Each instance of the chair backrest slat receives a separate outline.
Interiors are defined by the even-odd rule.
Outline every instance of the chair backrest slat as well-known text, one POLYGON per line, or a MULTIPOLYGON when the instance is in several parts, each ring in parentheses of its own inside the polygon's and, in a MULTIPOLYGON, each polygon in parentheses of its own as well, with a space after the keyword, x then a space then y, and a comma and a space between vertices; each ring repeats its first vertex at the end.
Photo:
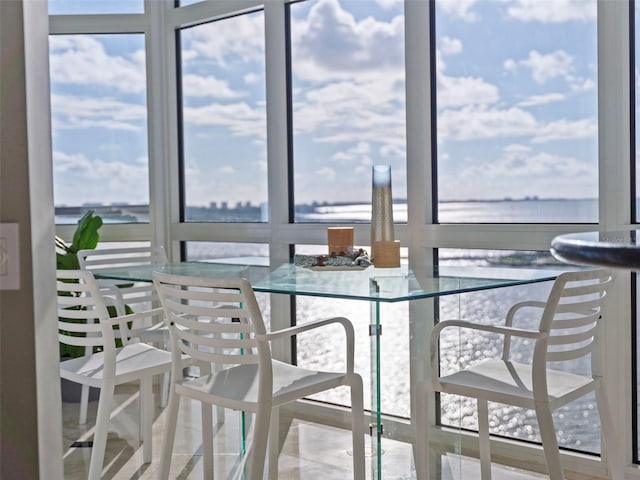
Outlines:
POLYGON ((551 335, 548 340, 549 344, 554 346, 561 345, 566 345, 577 344, 592 340, 596 332, 597 324, 594 324, 592 327, 584 330, 572 329, 565 329, 562 334, 551 335), (570 333, 563 333, 565 332, 572 332, 570 333))
POLYGON ((606 291, 612 280, 610 272, 600 269, 561 273, 555 281, 549 296, 541 321, 540 330, 549 334, 545 339, 545 348, 537 349, 534 355, 534 363, 557 362, 575 360, 593 353, 597 345, 597 336, 602 318, 602 308, 606 295, 606 291))
MULTIPOLYGON (((163 264, 168 261, 164 249, 147 246, 104 248, 80 250, 77 255, 81 270, 96 271, 102 268, 138 266, 156 264, 163 264)), ((102 284, 107 283, 117 288, 123 304, 130 308, 134 312, 142 312, 158 306, 159 299, 156 292, 151 283, 116 280, 101 280, 102 284)), ((148 317, 134 321, 129 327, 133 336, 138 336, 151 326, 162 323, 164 319, 161 315, 154 317, 148 317)))
POLYGON ((91 270, 96 268, 117 267, 140 265, 145 265, 155 263, 166 263, 167 259, 164 250, 158 248, 154 249, 149 246, 139 246, 137 247, 126 247, 80 250, 78 253, 78 259, 81 270, 91 270))
POLYGON ((225 279, 179 276, 153 272, 153 280, 164 308, 172 341, 173 355, 182 353, 200 361, 211 364, 223 364, 226 368, 231 365, 254 364, 270 369, 270 349, 267 342, 258 340, 257 336, 267 332, 252 287, 246 279, 236 278, 225 279), (269 359, 268 368, 264 361, 269 359))
POLYGON ((588 344, 581 347, 570 350, 553 352, 547 352, 547 362, 565 362, 579 359, 589 354, 593 353, 593 349, 595 344, 593 341, 588 344))
MULTIPOLYGON (((59 342, 74 346, 100 347, 108 355, 115 355, 115 334, 112 327, 103 322, 109 318, 109 314, 101 292, 91 272, 79 270, 57 270, 58 310, 58 332, 59 342)), ((128 335, 127 330, 123 334, 128 335)), ((122 326, 125 330, 127 326, 122 326)))

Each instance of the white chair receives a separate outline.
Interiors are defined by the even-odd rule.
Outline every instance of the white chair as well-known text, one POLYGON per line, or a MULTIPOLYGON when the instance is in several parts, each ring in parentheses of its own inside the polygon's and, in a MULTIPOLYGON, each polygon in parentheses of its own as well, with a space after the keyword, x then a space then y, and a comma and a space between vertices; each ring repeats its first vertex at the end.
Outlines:
MULTIPOLYGON (((163 248, 152 248, 148 246, 137 246, 135 247, 124 247, 80 250, 77 254, 80 269, 91 271, 112 267, 124 267, 167 263, 166 253, 163 248)), ((159 305, 159 300, 151 282, 137 282, 100 279, 97 283, 102 287, 117 287, 117 291, 111 290, 112 303, 118 315, 148 310, 159 305)), ((132 336, 140 338, 140 340, 166 349, 168 345, 168 334, 162 310, 159 310, 157 315, 147 317, 130 325, 129 331, 132 336)), ((80 404, 80 424, 86 423, 88 400, 88 389, 82 388, 80 404)), ((168 397, 169 375, 164 375, 161 397, 161 405, 166 406, 168 397)))
POLYGON ((91 272, 79 270, 57 270, 59 342, 69 345, 82 346, 94 353, 60 362, 60 374, 62 378, 89 387, 100 388, 100 395, 88 479, 97 480, 101 476, 115 386, 136 381, 140 381, 140 431, 143 444, 143 457, 145 464, 152 461, 152 425, 154 409, 152 390, 152 376, 170 371, 172 354, 147 344, 130 342, 127 323, 143 319, 146 314, 157 314, 157 310, 110 318, 103 295, 91 272), (124 346, 116 349, 116 336, 113 329, 117 326, 124 346))
POLYGON ((431 355, 432 383, 422 383, 420 390, 422 398, 418 401, 416 416, 416 463, 419 479, 428 479, 428 437, 427 402, 434 391, 476 398, 478 411, 479 446, 482 480, 488 480, 491 476, 490 442, 488 419, 488 401, 535 410, 549 474, 551 480, 559 480, 564 478, 552 415, 552 411, 591 392, 595 392, 600 416, 609 470, 614 479, 623 479, 621 452, 614 429, 614 424, 602 383, 597 340, 602 317, 602 307, 612 276, 604 269, 561 273, 555 281, 546 302, 528 301, 517 303, 509 309, 504 326, 483 325, 459 320, 442 321, 435 326, 431 338, 431 355), (456 327, 494 333, 504 336, 502 358, 488 358, 452 374, 439 376, 439 338, 443 329, 456 327), (528 339, 534 343, 531 363, 522 363, 510 360, 511 341, 515 337, 528 339), (516 328, 513 321, 524 312, 533 310, 539 320, 539 327, 535 329, 516 328), (591 366, 591 375, 577 375, 561 365, 589 356, 587 364, 591 366))
POLYGON ((363 480, 365 473, 364 450, 364 428, 362 378, 354 371, 354 333, 352 324, 346 318, 332 318, 267 333, 253 290, 247 280, 185 277, 153 272, 153 280, 162 302, 169 325, 172 353, 174 360, 165 433, 163 444, 159 478, 168 479, 177 420, 179 403, 182 396, 203 402, 203 432, 204 478, 213 478, 213 440, 211 404, 256 414, 249 456, 248 480, 263 479, 266 451, 269 443, 269 478, 277 478, 278 434, 278 407, 282 405, 322 391, 345 385, 351 388, 353 457, 354 479, 363 480), (272 359, 270 341, 281 339, 330 324, 339 324, 344 328, 346 344, 346 371, 338 372, 312 371, 272 359), (188 355, 199 369, 197 378, 183 378, 179 361, 181 352, 188 355), (218 364, 223 366, 218 372, 213 367, 218 364))

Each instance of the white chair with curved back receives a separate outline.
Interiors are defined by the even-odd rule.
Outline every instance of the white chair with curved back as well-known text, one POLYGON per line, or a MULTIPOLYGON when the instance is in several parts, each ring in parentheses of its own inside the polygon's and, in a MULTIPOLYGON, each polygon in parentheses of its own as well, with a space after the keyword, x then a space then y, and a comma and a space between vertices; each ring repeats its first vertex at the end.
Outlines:
POLYGON ((460 320, 446 320, 435 325, 431 339, 431 354, 432 382, 421 383, 416 412, 416 465, 419 479, 428 479, 428 437, 427 402, 434 391, 476 398, 478 411, 479 447, 482 480, 488 480, 491 476, 490 441, 488 415, 488 401, 535 410, 550 480, 564 479, 552 411, 591 392, 595 392, 598 408, 608 466, 612 479, 623 480, 621 452, 602 381, 597 340, 603 318, 603 304, 613 276, 607 270, 585 270, 560 274, 554 282, 546 302, 526 301, 515 304, 509 309, 504 326, 479 324, 460 320), (485 358, 453 374, 439 375, 439 341, 442 330, 453 327, 495 333, 503 337, 502 358, 485 358), (531 363, 521 363, 510 358, 512 339, 520 337, 534 343, 531 363), (535 329, 516 328, 513 321, 525 311, 533 311, 539 320, 539 327, 535 329), (590 375, 571 373, 571 368, 561 367, 589 356, 590 375))
POLYGON ((100 388, 100 393, 88 479, 96 480, 101 477, 115 387, 123 383, 140 382, 140 432, 143 443, 143 459, 146 464, 152 461, 152 427, 154 408, 152 389, 152 376, 171 371, 171 353, 146 344, 132 341, 128 331, 128 323, 143 320, 146 315, 157 314, 160 309, 110 318, 104 296, 91 272, 79 270, 57 270, 58 325, 59 339, 62 344, 85 347, 88 353, 84 356, 60 362, 60 374, 62 378, 89 387, 100 388), (118 329, 123 346, 117 347, 114 327, 118 329))
MULTIPOLYGON (((88 249, 78 251, 77 255, 80 269, 90 271, 98 270, 102 268, 135 266, 167 263, 167 258, 164 249, 159 247, 155 248, 147 246, 88 249)), ((159 306, 159 300, 151 282, 138 282, 98 279, 99 286, 117 287, 117 291, 111 290, 111 302, 119 316, 127 313, 147 311, 152 308, 159 306)), ((139 337, 141 341, 165 348, 168 346, 168 333, 161 308, 155 316, 150 316, 130 326, 130 334, 134 337, 139 337)), ((89 390, 85 387, 81 392, 79 424, 86 423, 89 390)), ((161 397, 161 405, 166 407, 168 396, 169 375, 164 375, 161 397)))
POLYGON ((213 436, 211 406, 215 405, 256 414, 248 457, 248 480, 263 479, 266 451, 269 444, 269 478, 277 477, 278 433, 278 407, 313 394, 345 385, 351 388, 354 479, 363 480, 365 473, 364 446, 364 428, 362 379, 354 370, 354 332, 351 322, 341 317, 315 321, 273 332, 267 332, 251 285, 244 279, 221 279, 178 276, 154 272, 153 280, 166 313, 171 339, 171 349, 174 360, 159 478, 168 479, 178 415, 179 402, 182 396, 202 402, 204 478, 213 478, 213 436), (337 372, 312 371, 272 359, 270 342, 331 324, 341 325, 344 329, 346 348, 346 370, 337 372), (182 368, 179 362, 181 354, 189 355, 199 371, 194 378, 184 378, 182 368), (222 365, 221 371, 213 368, 216 364, 222 365))

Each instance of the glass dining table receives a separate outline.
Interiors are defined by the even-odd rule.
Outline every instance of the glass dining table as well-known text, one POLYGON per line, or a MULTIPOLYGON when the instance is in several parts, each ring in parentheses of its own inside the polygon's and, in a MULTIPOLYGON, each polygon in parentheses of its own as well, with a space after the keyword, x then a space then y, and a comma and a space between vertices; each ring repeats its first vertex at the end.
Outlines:
POLYGON ((93 271, 96 278, 135 281, 150 281, 154 271, 187 276, 247 278, 256 292, 301 296, 310 296, 337 299, 359 300, 370 302, 371 319, 369 329, 371 348, 371 408, 372 422, 371 437, 372 461, 371 470, 373 479, 382 480, 382 455, 383 409, 381 402, 381 330, 383 322, 380 308, 382 303, 404 302, 490 289, 507 287, 554 280, 559 270, 488 267, 429 267, 417 271, 404 265, 398 268, 301 267, 293 264, 269 265, 267 259, 246 257, 169 263, 165 264, 106 268, 93 271))

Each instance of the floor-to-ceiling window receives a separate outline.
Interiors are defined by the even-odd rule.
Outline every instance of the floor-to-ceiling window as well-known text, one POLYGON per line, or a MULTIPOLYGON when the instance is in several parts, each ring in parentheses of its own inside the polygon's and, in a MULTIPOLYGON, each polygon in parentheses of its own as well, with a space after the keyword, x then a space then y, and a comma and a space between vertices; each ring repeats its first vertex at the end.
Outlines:
POLYGON ((379 2, 311 0, 292 4, 290 10, 291 84, 293 155, 293 194, 295 205, 295 221, 300 222, 368 222, 371 216, 371 167, 378 164, 391 166, 395 221, 406 222, 406 200, 404 21, 402 2, 379 2))
POLYGON ((222 19, 179 30, 180 73, 179 80, 182 105, 180 110, 182 146, 183 219, 190 222, 258 222, 267 220, 267 179, 264 56, 264 15, 259 11, 222 19))
MULTIPOLYGON (((602 187, 602 153, 599 161, 598 116, 609 95, 598 96, 599 82, 596 1, 425 1, 433 17, 414 27, 404 15, 421 9, 421 2, 322 0, 278 2, 243 1, 239 12, 234 2, 216 1, 90 2, 51 0, 51 71, 56 208, 122 205, 115 221, 147 222, 137 205, 158 213, 149 224, 105 225, 103 231, 110 240, 162 239, 175 259, 179 250, 188 259, 239 256, 285 261, 292 252, 325 253, 327 223, 353 224, 358 245, 369 249, 371 165, 392 165, 396 234, 402 243, 403 263, 434 259, 442 264, 548 267, 552 261, 547 251, 551 237, 563 232, 598 228, 611 218, 602 218, 603 205, 618 203, 620 193, 602 187), (432 56, 433 103, 407 90, 408 77, 420 75, 415 59, 432 56), (284 78, 287 104, 280 115, 269 115, 277 85, 284 78), (433 148, 407 154, 408 137, 432 138, 433 148), (285 50, 279 72, 269 71, 265 62, 279 49, 285 50), (410 217, 408 205, 431 203, 424 217, 410 217), (411 42, 432 27, 433 44, 411 42), (418 119, 406 111, 417 104, 428 113, 418 119), (286 146, 276 155, 268 153, 279 142, 286 146)), ((409 356, 425 339, 412 338, 408 320, 413 313, 407 305, 397 305, 383 315, 394 320, 383 331, 383 409, 399 423, 407 426, 411 411, 409 356)), ((480 321, 498 321, 509 303, 527 296, 542 297, 547 286, 490 292, 441 301, 420 322, 463 314, 480 321)), ((369 307, 359 302, 331 302, 299 298, 295 300, 296 321, 344 313, 354 321, 357 334, 357 370, 369 378, 369 307)), ((599 453, 599 432, 593 404, 589 402, 558 414, 562 446, 599 453)), ((524 411, 492 432, 520 439, 537 441, 536 425, 524 411)), ((442 422, 476 428, 473 408, 442 399, 442 422)), ((299 363, 311 362, 305 351, 321 352, 323 366, 330 365, 335 353, 324 338, 299 338, 297 346, 299 363)), ((494 350, 489 338, 461 344, 446 366, 456 366, 458 357, 471 359, 477 351, 494 350)), ((282 300, 264 300, 263 309, 283 313, 282 300)), ((318 397, 325 402, 344 404, 349 400, 341 393, 318 397)), ((491 411, 495 420, 513 414, 497 407, 491 411)), ((606 160, 614 170, 626 159, 612 156, 606 160)), ((397 433, 387 422, 385 436, 397 433)))
MULTIPOLYGON (((587 0, 570 3, 549 1, 531 2, 435 2, 435 65, 437 124, 437 218, 440 223, 595 223, 598 219, 598 149, 596 0, 587 0)), ((534 286, 505 292, 486 292, 465 295, 462 302, 445 298, 440 303, 440 316, 447 319, 456 314, 482 322, 499 323, 504 321, 504 307, 526 298, 544 299, 549 286, 534 286)), ((599 422, 594 397, 588 396, 558 411, 554 417, 561 446, 588 452, 600 452, 599 422)), ((442 264, 525 266, 537 268, 557 268, 549 252, 439 249, 439 259, 442 264)), ((491 433, 539 442, 538 426, 530 411, 496 405, 490 406, 491 433)), ((459 347, 443 353, 445 371, 473 363, 480 352, 500 352, 496 337, 469 337, 469 332, 460 332, 459 347)), ((474 401, 442 394, 442 423, 477 429, 474 401)), ((525 359, 532 353, 524 342, 515 353, 525 359)), ((579 370, 589 365, 574 365, 579 370)))
POLYGON ((54 196, 58 223, 74 223, 89 208, 94 208, 109 222, 148 222, 149 178, 147 136, 146 81, 144 35, 137 33, 52 35, 50 39, 50 55, 53 157, 54 161, 54 196))
POLYGON ((438 218, 440 222, 538 223, 543 222, 572 223, 596 222, 598 218, 597 71, 596 1, 561 2, 543 0, 536 2, 435 2, 435 60, 437 115, 438 218))

